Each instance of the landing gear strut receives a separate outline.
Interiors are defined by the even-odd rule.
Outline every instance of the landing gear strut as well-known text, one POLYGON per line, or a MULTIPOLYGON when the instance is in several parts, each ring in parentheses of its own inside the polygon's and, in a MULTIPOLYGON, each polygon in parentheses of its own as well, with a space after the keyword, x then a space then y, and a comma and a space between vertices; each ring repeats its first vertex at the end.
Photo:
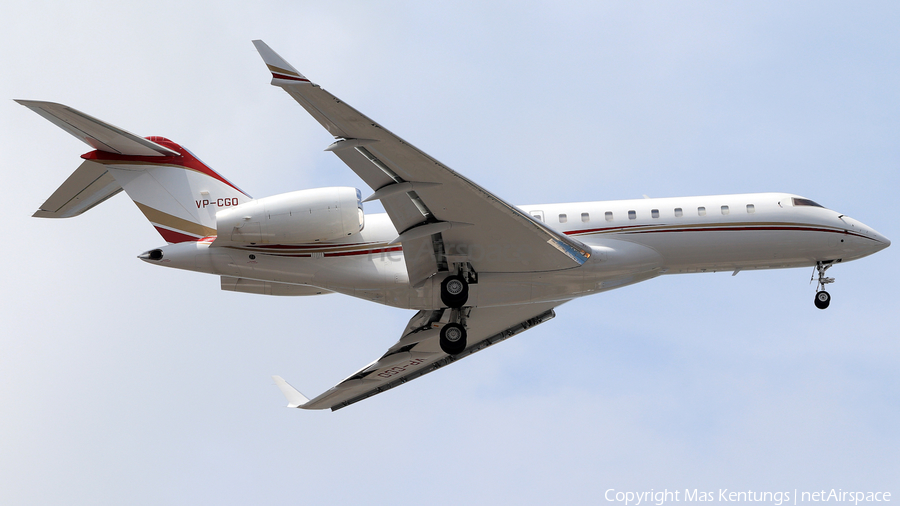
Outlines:
POLYGON ((831 277, 826 277, 825 273, 833 264, 831 263, 817 262, 816 269, 818 273, 818 287, 814 302, 816 307, 820 309, 825 309, 829 306, 831 299, 830 294, 824 290, 826 284, 834 283, 835 279, 831 277))

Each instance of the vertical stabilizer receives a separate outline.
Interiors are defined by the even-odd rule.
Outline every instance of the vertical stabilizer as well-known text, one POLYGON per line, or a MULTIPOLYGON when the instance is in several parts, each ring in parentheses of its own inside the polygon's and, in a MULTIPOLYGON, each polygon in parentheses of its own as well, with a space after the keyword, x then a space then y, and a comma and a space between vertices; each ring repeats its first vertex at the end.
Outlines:
POLYGON ((172 243, 191 241, 216 234, 216 211, 253 200, 246 193, 207 166, 185 148, 163 137, 143 138, 61 104, 19 100, 20 104, 28 107, 64 130, 96 149, 82 156, 85 161, 41 207, 33 216, 53 218, 77 216, 124 190, 167 242, 172 243))
POLYGON ((179 156, 153 157, 121 155, 95 150, 82 156, 86 160, 102 165, 124 190, 167 242, 174 243, 197 240, 206 237, 216 235, 216 213, 220 210, 248 202, 252 199, 237 187, 207 166, 186 149, 170 140, 160 137, 150 137, 152 141, 179 153, 179 156))

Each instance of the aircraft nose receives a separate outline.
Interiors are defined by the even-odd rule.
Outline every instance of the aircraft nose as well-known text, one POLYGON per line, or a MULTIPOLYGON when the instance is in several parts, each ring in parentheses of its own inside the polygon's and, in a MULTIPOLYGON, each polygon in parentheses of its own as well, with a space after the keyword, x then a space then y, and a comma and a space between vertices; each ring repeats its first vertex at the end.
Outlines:
MULTIPOLYGON (((874 242, 872 249, 873 253, 884 249, 890 246, 891 241, 887 238, 870 227, 864 226, 863 230, 866 236, 874 240, 874 242)), ((873 241, 868 241, 872 243, 873 241)))
POLYGON ((851 241, 858 249, 858 253, 862 256, 867 256, 882 250, 890 246, 891 241, 870 227, 856 220, 842 215, 840 218, 844 223, 845 230, 849 234, 851 238, 855 236, 851 241))

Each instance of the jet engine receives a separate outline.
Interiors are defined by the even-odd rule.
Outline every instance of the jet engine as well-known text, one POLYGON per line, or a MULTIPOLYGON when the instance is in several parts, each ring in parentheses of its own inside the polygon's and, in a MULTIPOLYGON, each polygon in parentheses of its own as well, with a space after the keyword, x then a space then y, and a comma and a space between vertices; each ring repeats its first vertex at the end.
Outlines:
POLYGON ((364 216, 360 191, 350 187, 328 187, 291 192, 255 200, 216 212, 218 237, 242 244, 303 244, 340 239, 360 232, 364 226, 364 216))

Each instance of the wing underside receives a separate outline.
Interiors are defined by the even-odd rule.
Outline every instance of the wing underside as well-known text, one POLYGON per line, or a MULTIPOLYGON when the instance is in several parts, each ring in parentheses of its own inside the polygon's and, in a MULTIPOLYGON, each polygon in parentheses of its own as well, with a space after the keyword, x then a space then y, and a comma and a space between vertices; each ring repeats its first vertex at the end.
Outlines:
POLYGON ((289 395, 277 378, 279 386, 288 398, 290 407, 337 410, 391 389, 464 358, 555 317, 554 308, 562 303, 550 303, 490 308, 473 308, 467 320, 468 345, 464 352, 451 356, 441 351, 438 341, 444 311, 420 311, 410 321, 402 337, 380 358, 364 367, 319 396, 304 402, 296 401, 307 398, 295 390, 297 395, 289 395))

